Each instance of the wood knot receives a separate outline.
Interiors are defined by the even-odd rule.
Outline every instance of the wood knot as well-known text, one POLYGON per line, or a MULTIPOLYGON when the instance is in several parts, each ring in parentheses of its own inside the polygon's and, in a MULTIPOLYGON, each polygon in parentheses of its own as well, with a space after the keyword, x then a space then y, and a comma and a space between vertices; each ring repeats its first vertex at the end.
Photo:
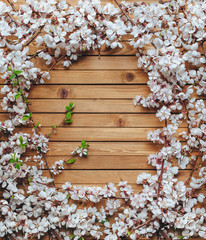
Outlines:
POLYGON ((132 82, 134 79, 134 74, 132 73, 127 73, 126 75, 126 79, 128 82, 132 82))
POLYGON ((67 90, 63 88, 62 90, 61 88, 60 94, 61 98, 65 98, 68 97, 68 90, 67 90))
POLYGON ((125 125, 125 121, 123 119, 119 118, 117 122, 117 126, 120 127, 124 127, 125 125))

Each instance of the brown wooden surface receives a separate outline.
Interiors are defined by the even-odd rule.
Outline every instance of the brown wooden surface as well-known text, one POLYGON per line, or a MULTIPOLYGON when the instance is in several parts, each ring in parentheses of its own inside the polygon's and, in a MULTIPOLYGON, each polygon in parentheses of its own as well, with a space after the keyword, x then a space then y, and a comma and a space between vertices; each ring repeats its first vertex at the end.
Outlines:
MULTIPOLYGON (((62 185, 65 181, 69 181, 73 184, 84 185, 95 185, 102 186, 109 182, 117 183, 121 180, 127 180, 137 190, 142 189, 135 184, 137 175, 143 172, 148 172, 155 174, 153 167, 147 163, 147 155, 156 152, 162 147, 147 141, 147 130, 153 130, 165 125, 157 120, 154 110, 140 107, 134 107, 132 100, 138 93, 145 96, 150 92, 147 86, 147 74, 142 70, 137 68, 136 50, 127 43, 131 36, 123 37, 122 48, 110 49, 103 47, 101 49, 101 56, 99 60, 97 51, 92 51, 79 58, 78 62, 74 63, 69 69, 65 69, 61 64, 57 64, 55 68, 51 73, 51 79, 47 81, 44 86, 34 86, 30 95, 31 106, 30 108, 33 113, 34 122, 43 124, 42 133, 49 133, 51 129, 50 125, 58 125, 64 117, 65 107, 71 100, 76 104, 72 118, 74 122, 70 125, 61 127, 58 129, 56 134, 51 137, 50 150, 47 158, 50 166, 57 160, 70 158, 70 152, 78 146, 83 138, 90 142, 89 155, 87 158, 77 159, 76 164, 65 166, 64 172, 55 178, 56 186, 62 185)), ((42 60, 35 61, 36 66, 45 69, 49 69, 42 60)), ((187 178, 189 170, 180 171, 179 177, 183 180, 187 178)), ((0 109, 0 120, 4 120, 9 116, 0 109)), ((36 50, 35 44, 32 44, 30 51, 33 54, 36 50)), ((68 1, 72 5, 76 4, 78 0, 68 1)), ((102 0, 103 3, 108 2, 114 3, 113 0, 102 0)), ((23 1, 22 0, 16 3, 17 9, 23 1)), ((155 0, 147 0, 144 2, 158 2, 155 0)), ((45 175, 49 176, 48 171, 45 169, 45 175)), ((136 0, 130 0, 126 2, 136 2, 136 0)), ((24 131, 31 131, 27 127, 24 131)), ((1 79, 0 84, 3 83, 1 79)), ((184 123, 182 127, 186 126, 184 123)))

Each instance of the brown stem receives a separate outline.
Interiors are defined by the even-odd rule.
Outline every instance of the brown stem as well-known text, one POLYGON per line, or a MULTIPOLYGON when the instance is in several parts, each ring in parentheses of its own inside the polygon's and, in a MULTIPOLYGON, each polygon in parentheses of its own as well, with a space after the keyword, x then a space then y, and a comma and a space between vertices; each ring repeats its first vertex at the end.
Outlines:
MULTIPOLYGON (((157 201, 160 195, 161 186, 162 184, 161 185, 162 180, 162 176, 164 171, 164 167, 165 159, 163 159, 162 162, 160 175, 158 181, 158 186, 157 197, 157 201)), ((167 138, 165 135, 165 147, 167 147, 167 138)), ((167 128, 167 120, 165 120, 165 125, 167 128)))
POLYGON ((199 152, 197 156, 193 165, 193 167, 187 180, 185 183, 185 185, 188 185, 194 173, 197 169, 196 170, 196 166, 199 156, 201 155, 201 151, 199 149, 199 152))
POLYGON ((159 3, 163 4, 171 2, 172 1, 167 1, 159 0, 159 3))
POLYGON ((39 30, 37 30, 30 40, 25 44, 25 47, 29 45, 41 32, 42 28, 43 30, 44 25, 42 26, 41 27, 40 25, 39 30))
POLYGON ((59 57, 49 69, 50 72, 56 65, 59 61, 60 61, 65 57, 66 57, 67 54, 64 54, 60 57, 59 57))
POLYGON ((202 49, 203 54, 204 54, 205 57, 206 55, 204 47, 204 40, 203 42, 202 40, 200 45, 202 49))
POLYGON ((63 240, 63 239, 55 230, 51 230, 51 231, 55 237, 59 240, 63 240))
POLYGON ((34 58, 40 53, 44 51, 48 50, 48 47, 43 48, 45 49, 39 50, 31 56, 30 55, 30 59, 34 58))
POLYGON ((160 230, 160 232, 159 230, 160 234, 164 237, 164 239, 168 240, 172 240, 171 239, 165 232, 160 230))
POLYGON ((25 190, 26 193, 27 191, 27 190, 23 177, 22 180, 22 184, 25 190))
POLYGON ((138 229, 142 227, 155 220, 157 217, 155 217, 153 218, 148 220, 144 223, 140 225, 136 226, 138 227, 134 229, 138 229))
POLYGON ((13 235, 8 235, 8 239, 9 237, 11 240, 15 240, 17 239, 12 236, 13 235))
POLYGON ((53 185, 55 186, 54 178, 49 166, 49 165, 45 156, 44 157, 44 153, 42 156, 45 162, 50 175, 51 179, 53 179, 53 185))
POLYGON ((129 21, 133 24, 131 25, 137 25, 135 23, 127 14, 123 9, 122 5, 117 1, 119 0, 114 0, 115 2, 118 6, 123 14, 123 16, 124 14, 128 21, 129 21))
MULTIPOLYGON (((44 154, 42 154, 42 156, 48 169, 51 179, 53 179, 53 183, 55 187, 55 185, 54 178, 52 172, 51 172, 46 158, 44 154)), ((33 128, 35 131, 35 133, 37 133, 37 129, 36 131, 35 127, 36 126, 32 118, 31 119, 31 123, 32 121, 33 128)), ((27 107, 27 110, 31 113, 28 103, 26 103, 27 107)))
POLYGON ((17 12, 17 10, 14 5, 12 1, 11 0, 7 0, 7 1, 15 12, 17 12))
POLYGON ((56 129, 61 126, 64 122, 64 120, 61 122, 59 122, 61 123, 54 128, 52 130, 48 135, 47 133, 47 138, 51 137, 55 132, 56 129))
MULTIPOLYGON (((62 190, 62 188, 58 187, 54 186, 56 185, 51 186, 47 184, 37 181, 35 182, 37 183, 51 188, 55 188, 57 190, 62 190)), ((53 183, 54 185, 54 182, 53 183)))
POLYGON ((12 17, 10 13, 7 12, 7 14, 14 23, 19 27, 20 27, 19 23, 12 17))

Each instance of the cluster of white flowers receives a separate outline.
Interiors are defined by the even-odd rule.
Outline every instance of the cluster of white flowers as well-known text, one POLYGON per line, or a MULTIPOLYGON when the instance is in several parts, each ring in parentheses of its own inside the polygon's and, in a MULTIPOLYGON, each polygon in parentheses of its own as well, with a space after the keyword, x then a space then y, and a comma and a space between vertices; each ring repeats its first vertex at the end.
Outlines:
MULTIPOLYGON (((206 55, 205 51, 206 31, 206 2, 199 0, 173 0, 154 4, 119 2, 115 0, 117 6, 111 4, 101 5, 100 0, 89 0, 79 1, 75 7, 69 6, 65 0, 26 0, 27 4, 23 5, 18 9, 8 0, 8 5, 0 1, 0 74, 5 83, 0 92, 4 95, 1 105, 4 111, 9 113, 9 119, 0 123, 0 130, 6 136, 0 144, 0 185, 2 190, 0 204, 0 237, 7 239, 21 239, 40 238, 48 233, 57 239, 74 240, 82 240, 89 236, 95 239, 113 240, 127 238, 134 240, 144 237, 149 238, 156 234, 159 239, 188 239, 194 236, 206 238, 206 212, 203 206, 205 195, 200 191, 206 182, 206 167, 204 166, 206 158, 206 108, 203 98, 206 94, 206 55), (52 176, 60 173, 64 168, 64 160, 56 161, 50 170, 51 178, 44 177, 42 169, 48 166, 45 155, 49 149, 48 144, 49 138, 44 136, 33 122, 28 99, 32 85, 43 84, 45 78, 49 79, 49 73, 35 67, 35 63, 40 57, 52 70, 60 60, 66 68, 76 61, 81 52, 97 49, 104 45, 111 48, 122 47, 120 38, 129 32, 133 37, 129 43, 137 49, 138 65, 148 73, 148 86, 152 92, 147 96, 137 96, 133 103, 148 108, 154 108, 158 119, 165 122, 165 127, 148 132, 148 139, 163 146, 159 152, 148 156, 148 162, 156 169, 156 174, 143 173, 137 177, 136 183, 143 186, 139 193, 124 181, 120 182, 118 186, 110 183, 102 187, 90 187, 74 186, 67 181, 62 187, 57 187, 52 176), (32 134, 14 131, 16 126, 30 124, 34 125, 32 134), (36 46, 37 51, 31 54, 30 43, 36 46), (29 166, 28 161, 36 162, 36 166, 29 166), (32 157, 27 157, 27 151, 33 152, 32 157), (187 179, 179 179, 183 172, 187 179), (91 202, 93 207, 86 206, 91 202)), ((71 153, 76 156, 87 156, 88 144, 83 140, 80 146, 71 153)), ((67 163, 73 163, 76 159, 71 159, 67 163)))

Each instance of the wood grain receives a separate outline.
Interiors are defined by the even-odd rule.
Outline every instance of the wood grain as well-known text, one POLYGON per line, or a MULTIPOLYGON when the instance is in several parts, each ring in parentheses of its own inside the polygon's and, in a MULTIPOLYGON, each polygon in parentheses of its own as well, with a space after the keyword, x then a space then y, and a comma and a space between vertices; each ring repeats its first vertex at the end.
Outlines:
MULTIPOLYGON (((118 184, 121 180, 126 181, 129 183, 127 184, 132 184, 136 183, 137 176, 144 172, 152 174, 150 175, 155 175, 156 171, 157 170, 106 170, 108 171, 102 170, 97 170, 99 171, 91 170, 66 170, 61 174, 57 176, 56 177, 56 181, 57 181, 59 185, 64 184, 66 180, 67 181, 71 182, 73 184, 83 184, 81 183, 88 184, 104 184, 112 182, 116 184, 118 184)), ((188 179, 190 172, 190 170, 180 170, 178 174, 178 179, 182 181, 184 181, 188 179)), ((49 176, 49 175, 48 171, 45 171, 45 176, 49 176)), ((136 186, 140 189, 141 189, 141 186, 136 186)), ((206 187, 204 187, 204 192, 206 188, 206 187)))
MULTIPOLYGON (((18 9, 20 5, 25 4, 25 0, 19 0, 14 4, 18 9)), ((73 6, 77 5, 78 1, 79 0, 74 0, 70 1, 72 0, 67 0, 67 3, 71 5, 72 6, 73 6)), ((101 0, 102 5, 103 4, 107 3, 111 3, 114 4, 114 1, 112 0, 101 0)), ((148 3, 158 2, 156 1, 158 0, 146 0, 143 2, 148 3)), ((127 0, 127 2, 142 2, 139 0, 127 0)), ((6 2, 6 0, 2 0, 5 2, 6 2)))
MULTIPOLYGON (((115 141, 120 142, 129 141, 127 142, 136 141, 148 141, 147 136, 148 131, 153 131, 157 128, 77 128, 62 127, 58 128, 57 133, 54 134, 50 137, 50 141, 80 141, 84 139, 88 141, 115 141)), ((41 130, 42 134, 47 134, 51 132, 52 128, 48 128, 46 127, 41 130)), ((187 128, 182 128, 178 130, 178 134, 179 133, 183 131, 187 131, 187 128)), ((25 128, 25 132, 31 133, 31 129, 25 128)), ((181 140, 181 138, 176 133, 176 137, 181 140)))
MULTIPOLYGON (((122 99, 115 100, 101 99, 94 99, 90 100, 90 99, 85 100, 77 99, 72 99, 75 103, 75 113, 146 113, 151 112, 149 113, 153 113, 156 111, 153 109, 146 109, 140 106, 134 107, 132 100, 122 99)), ((70 100, 65 99, 51 100, 53 99, 46 100, 42 99, 32 99, 31 104, 31 111, 41 113, 39 112, 48 113, 58 113, 65 112, 65 106, 69 104, 70 100)))
MULTIPOLYGON (((103 84, 146 84, 148 80, 147 74, 141 69, 137 69, 137 70, 104 70, 98 70, 94 71, 90 70, 72 70, 68 71, 60 70, 53 70, 49 73, 51 73, 51 77, 49 80, 45 80, 45 84, 56 84, 60 85, 61 84, 96 84, 94 85, 103 84)), ((0 78, 0 84, 4 84, 4 80, 0 78)))
MULTIPOLYGON (((133 70, 137 69, 137 57, 135 56, 101 56, 100 58, 97 56, 83 56, 79 57, 78 61, 73 64, 68 68, 74 70, 78 70, 106 70, 111 70, 115 69, 124 70, 133 70)), ((48 70, 49 66, 46 65, 44 60, 40 59, 36 60, 36 59, 32 62, 34 62, 36 67, 40 67, 44 70, 48 70)), ((61 63, 57 63, 57 64, 54 69, 65 69, 61 63)))
POLYGON ((128 71, 120 70, 108 70, 110 71, 102 70, 96 71, 86 70, 78 71, 80 70, 61 71, 63 70, 55 71, 51 71, 51 79, 47 81, 46 80, 46 84, 96 84, 94 85, 101 84, 143 84, 147 83, 148 79, 147 75, 143 70, 139 69, 135 70, 128 71))
MULTIPOLYGON (((71 128, 76 127, 100 127, 104 128, 109 127, 123 127, 160 127, 164 126, 164 122, 160 122, 157 117, 153 114, 99 114, 95 113, 83 114, 74 113, 72 116, 73 123, 69 125, 71 128)), ((49 127, 53 125, 57 125, 62 122, 63 119, 65 119, 65 113, 59 114, 54 114, 54 112, 52 117, 51 118, 51 114, 38 114, 34 113, 33 115, 33 119, 36 123, 40 122, 43 127, 49 127)), ((10 116, 7 114, 0 114, 0 121, 5 121, 10 116)), ((66 123, 63 125, 68 126, 66 123)))
POLYGON ((103 99, 133 99, 135 95, 140 95, 140 94, 145 96, 149 94, 149 88, 145 85, 134 85, 136 86, 131 85, 127 85, 123 86, 119 85, 105 86, 106 85, 101 86, 95 85, 97 86, 88 85, 90 86, 84 85, 60 85, 62 86, 56 85, 51 85, 47 86, 43 85, 44 86, 35 86, 33 90, 31 92, 29 96, 30 99, 35 98, 46 99, 57 98, 61 98, 66 99, 64 98, 73 99, 77 98, 80 99, 92 99, 96 98, 103 99))

